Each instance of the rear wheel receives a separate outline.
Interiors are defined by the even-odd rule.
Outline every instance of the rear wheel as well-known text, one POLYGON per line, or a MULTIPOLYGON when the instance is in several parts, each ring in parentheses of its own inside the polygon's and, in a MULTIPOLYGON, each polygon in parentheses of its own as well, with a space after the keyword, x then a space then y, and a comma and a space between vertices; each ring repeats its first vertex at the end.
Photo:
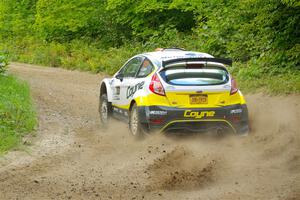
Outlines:
POLYGON ((107 127, 111 116, 112 108, 111 103, 109 103, 107 98, 107 94, 103 94, 100 96, 99 103, 99 110, 100 118, 100 122, 103 127, 107 127))
POLYGON ((144 134, 143 128, 139 117, 137 105, 134 103, 131 108, 129 122, 129 128, 131 133, 136 139, 140 139, 143 138, 144 134))

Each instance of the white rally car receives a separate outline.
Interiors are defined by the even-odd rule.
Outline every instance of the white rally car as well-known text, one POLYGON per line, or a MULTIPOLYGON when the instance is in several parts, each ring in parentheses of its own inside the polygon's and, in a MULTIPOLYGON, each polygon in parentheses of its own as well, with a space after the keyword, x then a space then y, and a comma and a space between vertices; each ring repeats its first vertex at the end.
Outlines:
POLYGON ((194 131, 198 132, 203 131, 231 132, 241 134, 247 133, 249 129, 248 124, 248 113, 246 103, 242 94, 239 90, 235 81, 226 69, 225 65, 231 65, 231 60, 215 58, 209 54, 196 52, 186 51, 182 49, 170 48, 137 55, 128 60, 112 78, 106 78, 101 81, 100 88, 99 109, 101 122, 104 126, 108 126, 111 116, 129 123, 129 128, 132 135, 138 138, 151 130, 157 130, 170 132, 176 130, 194 131))

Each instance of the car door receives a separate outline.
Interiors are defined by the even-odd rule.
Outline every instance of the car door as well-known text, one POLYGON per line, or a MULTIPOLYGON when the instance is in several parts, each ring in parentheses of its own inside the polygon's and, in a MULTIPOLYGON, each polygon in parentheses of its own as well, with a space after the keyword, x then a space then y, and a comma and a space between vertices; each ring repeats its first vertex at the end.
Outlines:
POLYGON ((130 92, 130 88, 134 87, 136 81, 135 80, 136 75, 142 63, 143 59, 143 57, 139 56, 137 56, 128 61, 125 65, 119 72, 116 76, 114 85, 113 85, 115 93, 114 97, 113 104, 121 108, 125 108, 129 107, 131 94, 129 94, 130 92))

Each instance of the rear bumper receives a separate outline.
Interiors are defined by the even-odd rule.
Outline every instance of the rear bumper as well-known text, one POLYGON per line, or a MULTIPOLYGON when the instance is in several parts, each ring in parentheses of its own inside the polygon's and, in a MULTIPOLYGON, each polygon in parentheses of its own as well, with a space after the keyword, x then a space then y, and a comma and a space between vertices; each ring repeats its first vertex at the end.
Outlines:
POLYGON ((240 134, 244 134, 248 133, 249 129, 248 122, 248 112, 246 104, 237 104, 228 106, 213 108, 201 108, 197 109, 168 107, 164 106, 143 106, 139 107, 139 116, 143 124, 150 130, 170 131, 171 130, 184 130, 196 132, 213 130, 218 129, 226 130, 232 132, 240 134))

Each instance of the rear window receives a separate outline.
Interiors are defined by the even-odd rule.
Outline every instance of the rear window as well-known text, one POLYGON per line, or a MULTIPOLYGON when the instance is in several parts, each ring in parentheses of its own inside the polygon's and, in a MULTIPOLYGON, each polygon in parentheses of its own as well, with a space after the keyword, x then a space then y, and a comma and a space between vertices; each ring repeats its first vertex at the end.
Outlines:
POLYGON ((204 86, 205 85, 217 85, 224 84, 228 82, 229 78, 228 72, 224 69, 222 68, 218 68, 211 67, 209 68, 194 69, 180 68, 172 68, 166 69, 164 70, 160 73, 162 77, 168 84, 175 85, 193 86, 198 85, 204 86))

